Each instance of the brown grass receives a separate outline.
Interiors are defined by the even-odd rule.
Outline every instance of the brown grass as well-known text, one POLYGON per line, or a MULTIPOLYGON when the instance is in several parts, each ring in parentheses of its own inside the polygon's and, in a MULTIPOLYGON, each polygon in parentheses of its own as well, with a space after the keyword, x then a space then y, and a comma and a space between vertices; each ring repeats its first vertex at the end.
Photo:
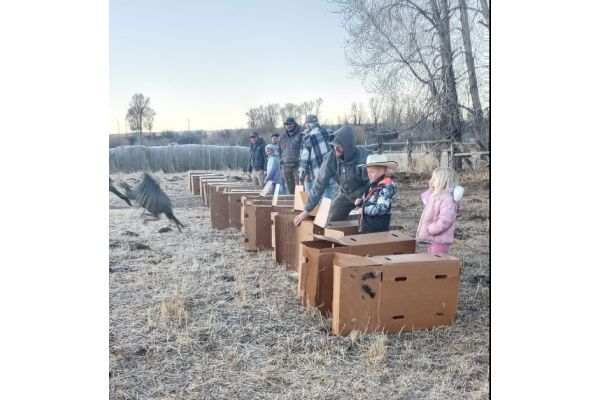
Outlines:
MULTIPOLYGON (((139 217, 140 212, 110 194, 110 397, 114 399, 197 399, 201 398, 316 399, 392 399, 480 399, 489 397, 489 184, 485 178, 464 176, 465 196, 458 222, 456 242, 449 252, 463 260, 457 320, 453 326, 430 331, 377 334, 352 333, 343 338, 331 334, 331 319, 323 317, 316 310, 299 306, 296 300, 297 276, 274 263, 267 252, 251 253, 243 251, 241 232, 233 229, 216 230, 210 229, 210 214, 186 189, 186 173, 156 175, 173 202, 175 215, 188 227, 182 232, 157 233, 159 229, 169 225, 166 219, 143 225, 139 217), (150 247, 144 249, 133 242, 150 247)), ((413 235, 422 209, 419 196, 429 178, 424 174, 403 179, 400 184, 391 227, 413 235)), ((114 178, 132 181, 141 174, 120 174, 114 178)))

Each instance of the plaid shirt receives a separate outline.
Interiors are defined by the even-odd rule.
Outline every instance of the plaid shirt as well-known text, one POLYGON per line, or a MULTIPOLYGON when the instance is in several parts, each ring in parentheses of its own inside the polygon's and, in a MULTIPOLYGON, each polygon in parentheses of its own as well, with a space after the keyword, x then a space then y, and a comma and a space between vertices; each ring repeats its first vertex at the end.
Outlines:
POLYGON ((301 147, 299 171, 300 176, 306 175, 311 177, 314 180, 318 176, 320 167, 323 161, 324 156, 331 150, 331 146, 329 143, 329 133, 318 125, 304 137, 301 147))

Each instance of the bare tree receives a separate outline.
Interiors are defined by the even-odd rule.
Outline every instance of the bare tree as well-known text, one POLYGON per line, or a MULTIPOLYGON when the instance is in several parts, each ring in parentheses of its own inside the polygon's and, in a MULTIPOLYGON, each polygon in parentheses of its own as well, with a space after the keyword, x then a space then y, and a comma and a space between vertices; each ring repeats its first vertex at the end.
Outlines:
POLYGON ((280 110, 279 104, 269 104, 265 107, 264 112, 264 123, 262 127, 271 131, 275 129, 277 125, 277 121, 279 113, 279 108, 280 110))
POLYGON ((398 95, 395 93, 391 93, 387 98, 387 102, 386 107, 384 111, 384 121, 390 128, 396 129, 400 127, 401 121, 402 107, 398 95))
POLYGON ((313 114, 319 117, 320 109, 320 108, 323 103, 323 99, 320 97, 314 101, 314 110, 313 114))
POLYGON ((314 101, 306 101, 301 104, 300 105, 301 113, 303 118, 306 119, 307 115, 309 115, 311 114, 314 107, 314 101))
POLYGON ((366 119, 366 114, 364 106, 362 103, 359 103, 357 114, 357 119, 358 125, 362 125, 366 119))
POLYGON ((259 120, 259 109, 255 108, 253 108, 246 112, 246 116, 248 117, 248 127, 251 129, 256 129, 258 128, 259 120))
POLYGON ((293 117, 297 122, 301 114, 300 107, 292 103, 286 103, 280 110, 281 117, 284 121, 286 117, 293 117))
POLYGON ((149 106, 150 101, 149 97, 145 98, 143 94, 139 93, 140 94, 134 94, 129 104, 129 108, 126 115, 127 122, 131 131, 138 132, 140 144, 142 141, 142 130, 145 123, 147 126, 148 118, 151 118, 150 125, 151 127, 155 114, 154 110, 149 106))
POLYGON ((485 24, 484 24, 488 29, 489 30, 491 29, 490 14, 488 4, 486 0, 480 0, 480 2, 482 9, 482 13, 485 19, 485 24))
MULTIPOLYGON (((468 83, 470 66, 463 61, 462 50, 468 51, 461 37, 462 31, 458 3, 450 7, 448 0, 333 0, 339 7, 336 11, 342 15, 343 25, 348 35, 346 42, 346 58, 355 75, 361 78, 367 90, 386 97, 387 104, 382 117, 388 123, 399 126, 402 109, 397 102, 391 99, 395 94, 410 101, 415 126, 426 127, 437 132, 443 137, 451 137, 458 141, 462 140, 463 130, 461 118, 461 109, 467 109, 472 103, 470 89, 472 85, 468 83)), ((475 64, 472 69, 479 70, 475 63, 485 57, 478 57, 473 53, 486 47, 482 44, 485 38, 471 35, 473 60, 475 64)), ((481 7, 486 18, 487 0, 481 7)))
POLYGON ((144 125, 148 131, 148 132, 152 132, 153 124, 155 115, 156 115, 155 111, 149 108, 144 125))
POLYGON ((469 89, 472 101, 475 129, 477 133, 479 145, 485 149, 486 147, 483 142, 484 132, 482 108, 480 100, 474 61, 470 35, 468 12, 466 2, 465 0, 459 0, 460 11, 461 29, 464 47, 465 60, 467 65, 469 80, 469 89))
POLYGON ((353 102, 351 106, 350 117, 351 120, 353 125, 357 125, 358 115, 358 107, 356 103, 357 102, 353 102))
POLYGON ((369 107, 370 115, 373 123, 377 128, 379 121, 379 117, 381 109, 381 105, 382 103, 381 99, 376 98, 372 96, 369 100, 369 107))

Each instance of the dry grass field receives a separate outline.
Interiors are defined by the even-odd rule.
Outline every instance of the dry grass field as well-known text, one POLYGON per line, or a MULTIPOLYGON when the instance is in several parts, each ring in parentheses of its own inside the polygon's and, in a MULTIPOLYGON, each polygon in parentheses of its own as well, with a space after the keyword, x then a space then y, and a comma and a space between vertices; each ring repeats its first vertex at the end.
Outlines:
MULTIPOLYGON (((466 194, 457 224, 456 241, 449 253, 463 260, 457 316, 454 326, 425 331, 384 334, 352 334, 346 337, 332 336, 330 318, 321 317, 318 311, 299 306, 296 299, 297 275, 276 264, 267 252, 244 252, 242 234, 235 229, 213 230, 210 226, 210 213, 187 189, 187 173, 167 174, 156 173, 156 177, 173 202, 175 216, 187 226, 181 234, 166 218, 144 225, 140 218, 141 210, 130 207, 110 193, 109 247, 110 299, 110 399, 121 399, 482 399, 489 398, 490 282, 489 249, 489 180, 485 174, 473 174, 462 179, 466 194)), ((419 195, 426 187, 429 175, 412 175, 400 180, 391 226, 414 236, 422 208, 419 195)), ((116 179, 133 183, 141 174, 111 174, 116 179)))

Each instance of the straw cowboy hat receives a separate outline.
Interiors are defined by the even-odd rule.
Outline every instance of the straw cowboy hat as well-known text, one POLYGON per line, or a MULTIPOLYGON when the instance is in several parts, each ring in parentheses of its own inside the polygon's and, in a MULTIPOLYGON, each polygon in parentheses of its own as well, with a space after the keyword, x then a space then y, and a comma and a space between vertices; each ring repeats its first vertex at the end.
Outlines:
POLYGON ((366 164, 361 164, 357 166, 361 167, 378 166, 386 167, 392 169, 397 168, 398 166, 397 162, 393 161, 389 161, 385 155, 381 154, 372 154, 367 157, 366 164))

